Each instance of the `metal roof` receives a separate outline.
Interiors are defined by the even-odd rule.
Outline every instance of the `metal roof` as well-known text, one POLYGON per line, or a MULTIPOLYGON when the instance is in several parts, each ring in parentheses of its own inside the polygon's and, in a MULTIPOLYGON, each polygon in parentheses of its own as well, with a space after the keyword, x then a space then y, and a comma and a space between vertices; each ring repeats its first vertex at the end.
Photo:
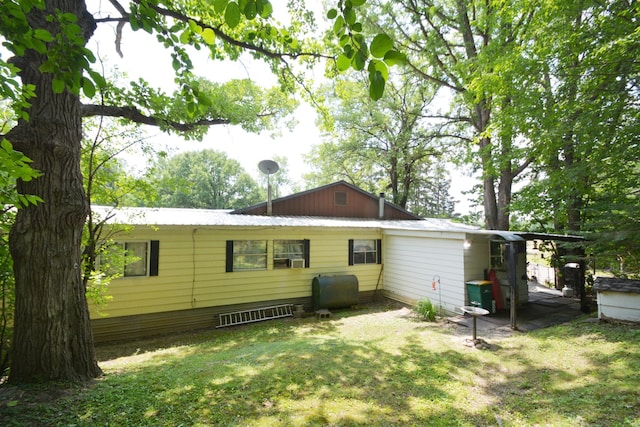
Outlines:
POLYGON ((481 235, 488 238, 497 237, 509 241, 517 241, 537 239, 544 240, 580 241, 585 239, 579 236, 494 230, 486 230, 472 226, 454 222, 448 219, 426 218, 419 220, 390 220, 347 218, 300 216, 273 216, 234 214, 232 210, 222 210, 170 208, 123 207, 117 208, 102 206, 92 206, 93 213, 99 218, 107 218, 106 223, 128 225, 226 227, 315 227, 360 228, 421 232, 445 232, 481 235))
POLYGON ((428 218, 420 220, 389 220, 346 218, 275 216, 249 215, 232 214, 230 210, 185 209, 177 208, 157 208, 127 207, 115 208, 103 206, 92 206, 93 212, 100 218, 107 218, 108 224, 170 226, 253 227, 331 227, 385 229, 416 231, 469 232, 479 231, 477 228, 445 219, 428 218))

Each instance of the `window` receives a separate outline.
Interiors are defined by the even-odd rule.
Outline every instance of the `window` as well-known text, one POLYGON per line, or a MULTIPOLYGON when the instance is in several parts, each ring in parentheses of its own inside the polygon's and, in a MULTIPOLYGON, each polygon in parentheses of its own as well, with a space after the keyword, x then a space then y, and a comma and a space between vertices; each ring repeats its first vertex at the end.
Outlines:
POLYGON ((349 265, 364 264, 381 264, 382 260, 381 253, 381 239, 351 239, 349 242, 349 265))
POLYGON ((124 263, 124 277, 139 276, 147 276, 148 259, 147 257, 148 249, 148 242, 125 242, 124 263))
POLYGON ((234 240, 227 242, 226 272, 249 270, 263 270, 267 268, 267 240, 234 240))
POLYGON ((504 241, 499 241, 492 240, 490 243, 490 265, 492 269, 501 270, 505 270, 505 245, 504 241))
POLYGON ((346 206, 347 204, 347 193, 344 191, 336 191, 334 194, 334 204, 337 205, 342 206, 346 206))
POLYGON ((98 269, 103 269, 106 274, 113 275, 118 274, 125 277, 158 276, 159 241, 153 240, 151 241, 117 242, 105 248, 98 258, 98 269))
POLYGON ((309 268, 309 239, 303 240, 275 240, 274 242, 273 269, 292 268, 292 260, 304 260, 304 268, 309 268))

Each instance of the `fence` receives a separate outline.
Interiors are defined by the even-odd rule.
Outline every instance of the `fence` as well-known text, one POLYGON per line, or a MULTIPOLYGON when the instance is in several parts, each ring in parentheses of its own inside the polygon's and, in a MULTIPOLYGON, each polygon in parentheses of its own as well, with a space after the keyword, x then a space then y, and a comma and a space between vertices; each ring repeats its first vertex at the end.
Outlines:
POLYGON ((530 280, 536 281, 540 284, 547 284, 548 286, 555 287, 556 281, 555 272, 554 268, 537 264, 529 263, 527 266, 527 275, 530 280))

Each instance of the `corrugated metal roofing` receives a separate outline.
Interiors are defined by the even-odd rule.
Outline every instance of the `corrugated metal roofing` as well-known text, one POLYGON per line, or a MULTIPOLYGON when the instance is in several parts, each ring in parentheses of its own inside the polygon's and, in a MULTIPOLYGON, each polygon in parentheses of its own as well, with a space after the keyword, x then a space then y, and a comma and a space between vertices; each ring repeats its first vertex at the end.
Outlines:
POLYGON ((129 207, 115 208, 103 206, 92 206, 93 213, 100 218, 108 218, 107 223, 111 224, 134 225, 176 226, 247 227, 322 227, 363 228, 410 231, 466 233, 491 237, 496 236, 508 241, 540 239, 553 240, 582 241, 583 237, 578 236, 510 231, 485 230, 473 226, 457 223, 447 219, 427 218, 420 220, 384 220, 370 219, 298 216, 272 216, 233 214, 231 210, 186 209, 182 208, 157 208, 129 207))
POLYGON ((230 210, 185 209, 175 208, 148 208, 134 207, 114 208, 102 206, 92 206, 93 211, 101 218, 108 218, 107 223, 129 225, 205 226, 288 227, 344 227, 390 229, 418 231, 467 232, 478 231, 476 227, 455 223, 449 220, 429 218, 420 220, 382 220, 347 218, 271 216, 260 216, 231 214, 230 210))

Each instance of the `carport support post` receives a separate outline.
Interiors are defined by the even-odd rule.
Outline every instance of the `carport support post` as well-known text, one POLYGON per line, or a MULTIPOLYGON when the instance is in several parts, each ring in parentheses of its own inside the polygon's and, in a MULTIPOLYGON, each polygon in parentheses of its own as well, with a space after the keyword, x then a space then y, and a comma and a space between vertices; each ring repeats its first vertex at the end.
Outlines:
POLYGON ((517 241, 506 242, 506 256, 508 275, 508 280, 510 292, 510 313, 511 329, 517 329, 517 313, 516 309, 517 295, 517 241))

